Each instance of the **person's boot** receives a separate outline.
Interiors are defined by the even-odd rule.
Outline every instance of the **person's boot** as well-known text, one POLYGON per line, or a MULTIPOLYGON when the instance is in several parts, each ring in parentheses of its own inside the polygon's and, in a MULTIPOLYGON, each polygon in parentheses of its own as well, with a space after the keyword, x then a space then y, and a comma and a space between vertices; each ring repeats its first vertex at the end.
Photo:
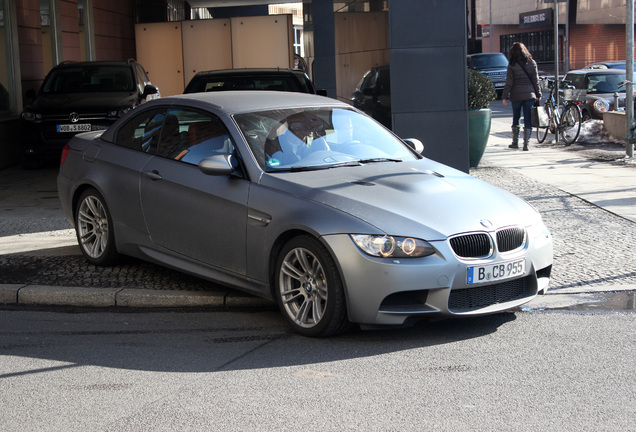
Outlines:
POLYGON ((519 126, 512 126, 512 144, 508 146, 509 148, 513 149, 517 149, 519 148, 518 143, 520 128, 519 126))
POLYGON ((531 136, 532 130, 531 128, 524 128, 523 135, 523 151, 527 151, 529 150, 528 148, 529 140, 531 136))

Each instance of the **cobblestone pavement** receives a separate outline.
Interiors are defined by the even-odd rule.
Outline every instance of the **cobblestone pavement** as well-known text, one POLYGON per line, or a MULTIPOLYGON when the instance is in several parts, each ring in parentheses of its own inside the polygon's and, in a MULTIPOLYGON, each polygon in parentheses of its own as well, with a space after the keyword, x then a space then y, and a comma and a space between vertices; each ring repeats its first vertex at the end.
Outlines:
POLYGON ((512 192, 531 203, 541 214, 553 237, 554 247, 554 260, 550 290, 580 286, 636 284, 636 268, 633 264, 633 240, 636 235, 636 223, 630 221, 544 183, 532 180, 521 174, 490 165, 486 162, 470 172, 474 176, 512 192))
MULTIPOLYGON (((67 244, 75 244, 43 253, 34 249, 11 254, 0 255, 0 283, 78 287, 138 288, 161 290, 225 290, 213 283, 135 259, 125 259, 117 266, 104 268, 92 266, 83 259, 73 238, 69 222, 64 219, 57 197, 54 169, 24 172, 17 167, 0 171, 0 238, 49 231, 54 235, 67 236, 67 244)), ((631 259, 634 255, 630 249, 636 236, 636 224, 549 185, 531 179, 518 172, 491 165, 486 160, 470 172, 474 176, 512 192, 528 201, 540 211, 554 238, 554 261, 551 290, 576 287, 614 286, 636 284, 636 271, 631 259)), ((585 152, 587 157, 614 163, 620 159, 620 150, 574 145, 563 150, 585 152)))

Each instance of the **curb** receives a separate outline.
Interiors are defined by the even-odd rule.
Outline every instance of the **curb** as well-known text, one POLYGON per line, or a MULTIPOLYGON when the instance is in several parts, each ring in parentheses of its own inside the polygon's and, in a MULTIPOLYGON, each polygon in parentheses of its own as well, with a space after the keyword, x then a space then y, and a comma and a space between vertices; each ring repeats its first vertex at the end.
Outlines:
POLYGON ((277 306, 273 301, 232 291, 217 292, 169 290, 153 290, 129 288, 104 288, 62 287, 35 285, 0 284, 0 304, 10 304, 52 306, 101 307, 171 308, 182 307, 200 307, 229 309, 234 308, 269 308, 277 306))
MULTIPOLYGON (((101 308, 114 307, 145 308, 215 308, 227 310, 231 309, 248 308, 259 309, 276 308, 276 302, 230 290, 222 292, 167 290, 154 290, 130 288, 96 288, 9 284, 0 284, 0 304, 9 305, 91 307, 101 308)), ((550 309, 559 309, 599 302, 598 295, 604 294, 636 292, 636 285, 604 285, 595 287, 574 287, 558 289, 549 289, 546 295, 540 295, 522 307, 525 310, 550 309)))

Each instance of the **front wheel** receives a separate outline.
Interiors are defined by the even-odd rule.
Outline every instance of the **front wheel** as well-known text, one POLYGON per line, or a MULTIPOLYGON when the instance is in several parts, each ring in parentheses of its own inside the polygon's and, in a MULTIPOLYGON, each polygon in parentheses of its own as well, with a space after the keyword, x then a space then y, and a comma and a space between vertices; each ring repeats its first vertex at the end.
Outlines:
POLYGON ((565 145, 568 146, 572 144, 579 136, 581 125, 581 114, 579 108, 574 104, 568 104, 566 107, 561 117, 560 123, 561 127, 561 132, 565 145))
POLYGON ((335 262, 325 247, 312 237, 308 236, 299 236, 289 241, 282 250, 276 262, 275 284, 276 298, 282 313, 294 330, 302 335, 316 337, 325 337, 344 331, 348 326, 348 322, 343 285, 335 262))
POLYGON ((95 189, 88 189, 82 193, 78 201, 75 211, 75 226, 77 237, 81 251, 84 256, 91 264, 103 266, 108 266, 114 264, 118 257, 118 253, 116 249, 112 220, 104 199, 95 189))

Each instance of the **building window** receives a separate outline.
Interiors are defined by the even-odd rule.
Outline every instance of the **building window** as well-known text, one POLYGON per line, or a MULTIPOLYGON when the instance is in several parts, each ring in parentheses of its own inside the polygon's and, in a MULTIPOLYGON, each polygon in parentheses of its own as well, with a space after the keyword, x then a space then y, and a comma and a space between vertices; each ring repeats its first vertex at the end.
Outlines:
POLYGON ((542 31, 522 33, 510 34, 500 36, 500 43, 501 51, 507 56, 514 42, 521 42, 526 46, 532 55, 533 59, 539 64, 553 62, 554 60, 554 30, 548 30, 546 31, 542 31))

